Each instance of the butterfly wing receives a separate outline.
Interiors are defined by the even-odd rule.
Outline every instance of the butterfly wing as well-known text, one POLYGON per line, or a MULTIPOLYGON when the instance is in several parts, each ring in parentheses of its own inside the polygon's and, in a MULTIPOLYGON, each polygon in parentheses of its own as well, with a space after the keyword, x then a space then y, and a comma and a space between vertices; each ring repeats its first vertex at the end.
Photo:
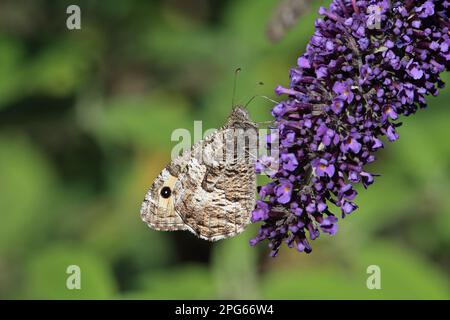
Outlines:
MULTIPOLYGON (((235 154, 237 150, 235 143, 245 134, 249 134, 234 128, 226 128, 218 131, 200 145, 203 151, 193 150, 198 154, 203 154, 202 161, 194 157, 189 161, 184 174, 179 176, 180 186, 183 190, 183 196, 176 202, 175 209, 192 232, 202 239, 213 241, 231 237, 243 231, 250 221, 251 212, 255 206, 256 175, 254 169, 254 156, 249 152, 250 148, 246 147, 241 154, 235 154)), ((256 135, 256 129, 250 135, 256 135)))
POLYGON ((185 152, 170 163, 155 180, 146 195, 141 210, 141 217, 152 229, 168 231, 179 230, 189 230, 200 238, 213 241, 233 236, 243 231, 250 221, 251 212, 255 206, 256 176, 254 169, 256 142, 256 125, 249 120, 247 112, 240 108, 235 108, 225 126, 203 140, 195 144, 191 150, 185 152), (170 189, 170 194, 162 192, 170 189))
POLYGON ((175 210, 174 201, 174 195, 173 190, 177 190, 179 189, 177 185, 179 184, 177 176, 173 175, 168 169, 169 165, 161 173, 155 180, 146 194, 141 207, 141 219, 148 224, 148 226, 156 230, 166 231, 185 230, 188 228, 179 215, 175 210), (166 198, 161 195, 163 188, 169 188, 171 191, 171 195, 166 198))

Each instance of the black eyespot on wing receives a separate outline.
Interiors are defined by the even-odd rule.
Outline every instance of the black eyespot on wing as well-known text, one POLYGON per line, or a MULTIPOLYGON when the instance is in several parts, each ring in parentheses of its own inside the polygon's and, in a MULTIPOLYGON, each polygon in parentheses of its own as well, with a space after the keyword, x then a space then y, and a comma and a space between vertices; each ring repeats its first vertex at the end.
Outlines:
POLYGON ((166 186, 161 189, 160 194, 162 197, 166 199, 170 197, 171 195, 171 189, 168 187, 166 186))

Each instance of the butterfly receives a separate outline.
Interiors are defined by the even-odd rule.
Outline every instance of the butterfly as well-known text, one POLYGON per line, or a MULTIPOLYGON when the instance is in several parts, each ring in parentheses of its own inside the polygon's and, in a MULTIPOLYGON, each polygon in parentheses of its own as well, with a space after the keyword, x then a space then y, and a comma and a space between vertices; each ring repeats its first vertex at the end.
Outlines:
POLYGON ((251 213, 255 206, 256 181, 255 164, 255 150, 257 142, 257 124, 252 121, 245 107, 235 106, 223 127, 198 142, 190 149, 171 161, 162 171, 150 187, 141 206, 141 218, 152 229, 165 231, 188 230, 200 238, 211 241, 232 237, 242 232, 250 222, 251 213))

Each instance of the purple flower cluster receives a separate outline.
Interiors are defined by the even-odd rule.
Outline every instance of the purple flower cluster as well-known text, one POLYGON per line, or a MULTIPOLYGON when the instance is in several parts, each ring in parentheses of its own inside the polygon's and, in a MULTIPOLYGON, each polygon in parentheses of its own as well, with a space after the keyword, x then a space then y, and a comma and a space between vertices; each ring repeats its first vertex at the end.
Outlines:
MULTIPOLYGON (((375 0, 334 0, 328 10, 322 7, 319 12, 323 17, 316 21, 316 30, 309 43, 305 54, 298 59, 298 65, 290 71, 290 88, 277 87, 275 92, 289 97, 273 108, 272 113, 279 131, 280 157, 276 160, 266 156, 257 167, 257 172, 261 171, 264 164, 279 161, 279 170, 268 175, 272 181, 259 189, 259 199, 252 216, 252 222, 263 222, 251 245, 268 239, 272 257, 277 254, 283 241, 289 246, 308 253, 312 250, 308 239, 313 240, 318 237, 321 231, 334 235, 337 231, 337 217, 331 212, 340 209, 342 219, 358 208, 354 201, 357 194, 354 186, 360 182, 365 188, 374 182, 374 174, 366 171, 365 166, 375 160, 374 152, 383 147, 382 136, 387 137, 388 142, 398 139, 396 128, 401 124, 396 122, 400 115, 407 116, 426 106, 426 95, 436 96, 444 84, 438 74, 450 68, 449 8, 450 2, 446 0, 405 0, 401 1, 375 0)), ((278 143, 271 138, 267 144, 278 143)))

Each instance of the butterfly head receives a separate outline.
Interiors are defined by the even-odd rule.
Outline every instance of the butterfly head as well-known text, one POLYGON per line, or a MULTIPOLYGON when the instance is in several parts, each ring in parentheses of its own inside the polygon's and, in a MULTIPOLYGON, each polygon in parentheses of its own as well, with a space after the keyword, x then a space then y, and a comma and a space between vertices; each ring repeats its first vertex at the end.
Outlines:
POLYGON ((232 112, 228 118, 226 125, 228 127, 237 127, 250 128, 248 127, 256 128, 256 124, 250 120, 250 118, 249 114, 247 110, 244 106, 241 106, 237 105, 239 106, 234 106, 232 112))

